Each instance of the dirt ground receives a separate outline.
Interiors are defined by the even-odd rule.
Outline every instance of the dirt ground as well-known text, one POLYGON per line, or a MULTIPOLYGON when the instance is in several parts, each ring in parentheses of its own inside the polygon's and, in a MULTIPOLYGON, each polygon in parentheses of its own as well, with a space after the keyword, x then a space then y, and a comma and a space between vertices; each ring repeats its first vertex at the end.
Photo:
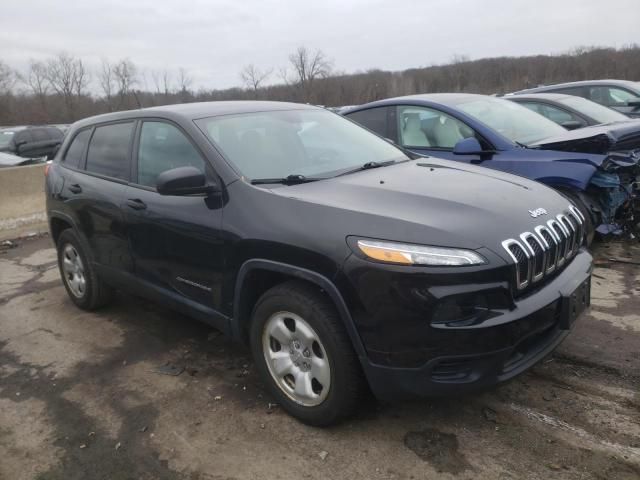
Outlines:
POLYGON ((21 240, 17 247, 0 249, 0 478, 9 480, 34 479, 214 479, 494 479, 640 479, 640 267, 606 260, 611 257, 640 261, 640 248, 621 243, 600 245, 597 250, 598 266, 594 273, 592 308, 555 353, 525 375, 489 392, 466 397, 383 405, 370 401, 353 420, 328 430, 306 427, 283 413, 262 389, 246 351, 229 343, 214 330, 195 321, 142 300, 119 293, 115 304, 95 314, 80 311, 69 301, 59 278, 51 241, 47 236, 21 240))

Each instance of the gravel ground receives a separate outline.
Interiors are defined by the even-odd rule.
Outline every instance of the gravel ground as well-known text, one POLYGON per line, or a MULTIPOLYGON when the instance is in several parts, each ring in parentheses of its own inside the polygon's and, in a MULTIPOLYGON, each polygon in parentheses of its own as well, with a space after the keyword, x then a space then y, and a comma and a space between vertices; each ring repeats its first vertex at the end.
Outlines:
POLYGON ((637 265, 607 261, 611 257, 640 261, 640 248, 623 243, 600 245, 597 250, 598 265, 594 272, 592 308, 558 350, 534 369, 503 386, 479 395, 384 405, 368 402, 353 420, 331 429, 314 429, 298 423, 274 405, 257 378, 247 352, 231 344, 207 326, 137 298, 120 294, 113 305, 97 313, 81 312, 70 303, 61 284, 50 239, 46 236, 20 240, 15 248, 0 247, 0 479, 216 479, 427 479, 442 478, 479 479, 640 479, 640 270, 637 265))

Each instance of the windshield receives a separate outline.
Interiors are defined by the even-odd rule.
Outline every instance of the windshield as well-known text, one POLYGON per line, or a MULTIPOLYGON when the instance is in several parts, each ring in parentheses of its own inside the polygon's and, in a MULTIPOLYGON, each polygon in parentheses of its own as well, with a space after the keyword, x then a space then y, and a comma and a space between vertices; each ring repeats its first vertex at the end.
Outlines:
POLYGON ((457 105, 459 109, 516 143, 528 145, 553 136, 566 134, 566 129, 521 105, 506 100, 489 97, 485 98, 476 98, 457 105))
POLYGON ((317 109, 261 112, 213 117, 197 120, 196 124, 222 151, 227 159, 248 179, 284 178, 290 175, 302 175, 308 178, 330 176, 370 162, 387 162, 391 160, 408 160, 407 156, 400 150, 386 141, 344 118, 328 111, 317 109))
POLYGON ((560 100, 559 102, 573 108, 577 111, 591 117, 599 123, 607 123, 630 120, 628 119, 630 118, 614 110, 599 104, 583 98, 575 96, 571 96, 560 100))

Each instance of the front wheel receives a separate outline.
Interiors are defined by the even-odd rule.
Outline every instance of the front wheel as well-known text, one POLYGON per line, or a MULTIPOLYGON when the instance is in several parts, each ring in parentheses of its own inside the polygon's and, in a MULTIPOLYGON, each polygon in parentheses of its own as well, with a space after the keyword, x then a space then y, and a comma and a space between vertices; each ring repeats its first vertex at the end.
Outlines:
POLYGON ((250 333, 251 347, 257 367, 272 393, 287 412, 308 425, 324 426, 336 423, 353 413, 366 390, 365 384, 359 363, 348 336, 334 306, 328 298, 315 288, 300 282, 292 281, 273 287, 262 296, 254 309, 250 333))

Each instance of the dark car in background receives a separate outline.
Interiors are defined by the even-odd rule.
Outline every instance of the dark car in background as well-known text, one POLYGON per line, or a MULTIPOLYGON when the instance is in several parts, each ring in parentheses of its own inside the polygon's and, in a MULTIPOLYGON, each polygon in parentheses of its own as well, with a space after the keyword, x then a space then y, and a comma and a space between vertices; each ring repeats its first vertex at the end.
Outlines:
POLYGON ((531 94, 510 94, 503 98, 520 104, 558 124, 568 130, 572 130, 585 127, 618 122, 634 122, 640 129, 640 121, 632 120, 628 116, 617 111, 581 97, 558 93, 535 93, 531 94))
POLYGON ((633 213, 638 192, 634 189, 640 176, 639 156, 640 139, 636 134, 626 138, 624 142, 614 142, 605 131, 584 129, 569 131, 525 107, 503 99, 481 95, 459 93, 416 95, 377 101, 341 112, 345 116, 405 148, 419 154, 445 158, 520 175, 546 184, 562 192, 577 204, 587 219, 588 241, 592 239, 597 228, 604 234, 621 228, 635 228, 633 213))
POLYGON ((95 309, 109 301, 114 287, 151 298, 206 322, 251 347, 257 369, 278 402, 287 412, 312 425, 335 423, 358 408, 368 385, 382 399, 415 395, 455 395, 508 380, 536 364, 563 340, 588 304, 592 258, 582 246, 585 231, 584 216, 565 197, 537 182, 484 168, 410 154, 336 114, 317 107, 277 102, 216 102, 166 106, 97 116, 74 124, 46 175, 47 212, 63 283, 72 301, 83 309, 95 309))
POLYGON ((616 110, 630 117, 640 117, 640 82, 621 80, 592 80, 590 81, 578 81, 552 85, 542 86, 514 92, 516 94, 543 93, 560 93, 582 97, 602 105, 616 110))
POLYGON ((8 153, 26 158, 52 158, 62 141, 64 134, 60 129, 52 126, 20 126, 18 127, 8 127, 0 129, 0 152, 8 153))

